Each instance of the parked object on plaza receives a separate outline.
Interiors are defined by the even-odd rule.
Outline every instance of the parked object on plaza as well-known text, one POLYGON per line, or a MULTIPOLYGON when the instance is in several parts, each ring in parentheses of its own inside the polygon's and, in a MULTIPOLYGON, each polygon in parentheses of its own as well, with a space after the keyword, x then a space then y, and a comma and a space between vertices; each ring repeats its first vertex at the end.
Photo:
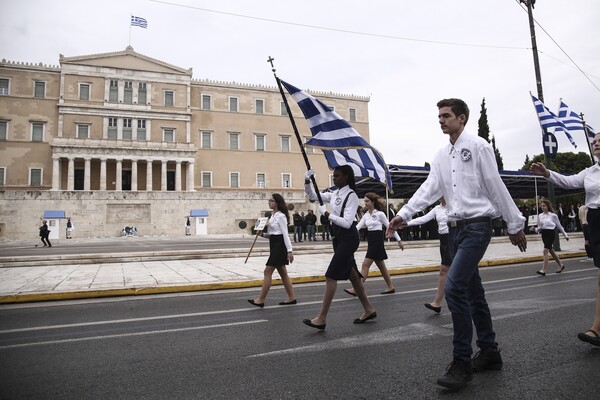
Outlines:
POLYGON ((121 236, 129 237, 133 236, 137 236, 137 228, 134 226, 128 227, 130 226, 125 226, 127 227, 124 227, 121 233, 121 236))

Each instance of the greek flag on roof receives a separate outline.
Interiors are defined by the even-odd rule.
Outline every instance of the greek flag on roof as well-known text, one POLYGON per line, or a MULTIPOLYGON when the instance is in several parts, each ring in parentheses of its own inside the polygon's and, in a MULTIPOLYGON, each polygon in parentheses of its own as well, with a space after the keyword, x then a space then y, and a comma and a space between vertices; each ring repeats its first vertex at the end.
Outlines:
POLYGON ((131 15, 131 26, 137 26, 141 27, 145 29, 147 28, 147 20, 141 17, 131 15))
POLYGON ((351 166, 356 177, 371 178, 380 182, 392 190, 392 183, 388 168, 380 153, 374 148, 345 120, 329 107, 317 99, 287 82, 281 81, 283 85, 292 96, 299 106, 307 121, 313 137, 306 142, 306 146, 323 149, 328 165, 332 169, 342 165, 347 165, 351 166))
MULTIPOLYGON (((569 131, 584 131, 583 122, 580 116, 569 108, 565 103, 561 101, 559 109, 558 117, 569 131)), ((592 138, 594 137, 596 133, 592 127, 586 124, 587 131, 587 135, 592 138)))
POLYGON ((541 127, 548 129, 554 127, 554 128, 558 127, 562 128, 566 133, 568 130, 555 114, 550 111, 541 101, 531 94, 531 96, 541 127))

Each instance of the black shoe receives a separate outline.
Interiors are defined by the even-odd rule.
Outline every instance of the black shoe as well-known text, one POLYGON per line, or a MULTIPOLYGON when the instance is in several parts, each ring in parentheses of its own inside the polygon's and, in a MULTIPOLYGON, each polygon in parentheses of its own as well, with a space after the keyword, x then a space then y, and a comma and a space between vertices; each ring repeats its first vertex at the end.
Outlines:
POLYGON ((565 268, 564 264, 561 264, 560 268, 555 272, 557 273, 561 273, 564 269, 565 268))
POLYGON ((293 300, 288 302, 284 301, 279 303, 279 305, 293 305, 297 304, 297 300, 295 299, 293 300))
POLYGON ((429 309, 437 313, 440 313, 441 311, 441 306, 437 307, 429 303, 425 303, 424 306, 429 309))
POLYGON ((587 343, 591 344, 595 346, 600 346, 600 335, 595 331, 590 329, 586 332, 591 332, 594 336, 587 335, 586 333, 578 333, 578 339, 587 343))
POLYGON ((472 373, 471 360, 466 360, 454 359, 449 365, 444 376, 437 380, 437 384, 452 390, 458 390, 465 387, 471 383, 472 379, 472 373))
POLYGON ((486 370, 501 370, 503 366, 503 362, 499 350, 494 351, 494 350, 482 349, 477 352, 471 361, 472 367, 473 372, 480 372, 486 370))
POLYGON ((536 271, 536 273, 542 276, 544 276, 547 274, 544 272, 540 271, 536 271))
POLYGON ((304 319, 302 322, 308 326, 322 331, 325 330, 326 326, 326 324, 315 324, 309 319, 304 319))
POLYGON ((356 297, 357 295, 357 294, 353 292, 346 288, 344 289, 343 289, 345 293, 346 293, 352 296, 356 297))
POLYGON ((362 324, 377 317, 377 313, 375 312, 372 313, 363 319, 359 318, 357 318, 352 322, 355 324, 362 324))
POLYGON ((248 302, 251 304, 260 308, 263 308, 264 307, 264 303, 256 303, 253 299, 249 299, 248 302))

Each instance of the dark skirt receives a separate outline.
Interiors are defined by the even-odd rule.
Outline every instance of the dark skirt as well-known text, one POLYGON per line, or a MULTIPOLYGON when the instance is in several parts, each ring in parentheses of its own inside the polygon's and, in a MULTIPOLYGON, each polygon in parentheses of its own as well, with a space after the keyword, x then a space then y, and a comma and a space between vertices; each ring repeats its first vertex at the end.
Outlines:
POLYGON ((448 242, 449 234, 440 234, 439 241, 440 239, 440 247, 441 265, 447 266, 449 267, 452 263, 452 259, 450 255, 448 242))
POLYGON ((328 278, 336 280, 346 280, 349 278, 352 268, 358 270, 354 256, 355 251, 358 249, 359 243, 359 235, 354 222, 349 229, 346 229, 336 226, 336 235, 333 239, 332 244, 333 242, 334 253, 325 275, 328 278))
POLYGON ((367 252, 365 257, 374 261, 382 261, 388 259, 387 254, 385 250, 384 240, 384 236, 383 231, 379 230, 372 231, 368 231, 368 247, 367 252))
POLYGON ((277 268, 289 264, 287 256, 287 249, 284 240, 283 235, 269 235, 270 254, 266 264, 266 265, 277 268))
POLYGON ((553 244, 555 239, 555 230, 553 229, 542 229, 541 232, 544 248, 547 249, 551 250, 553 248, 553 244))
POLYGON ((600 268, 600 209, 592 209, 588 209, 587 218, 589 229, 589 236, 590 250, 596 267, 600 268))

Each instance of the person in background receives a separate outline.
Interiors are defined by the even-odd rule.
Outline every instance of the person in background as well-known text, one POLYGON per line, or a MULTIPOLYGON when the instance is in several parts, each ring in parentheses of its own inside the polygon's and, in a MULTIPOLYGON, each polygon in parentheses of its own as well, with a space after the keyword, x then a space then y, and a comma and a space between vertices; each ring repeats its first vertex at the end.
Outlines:
POLYGON ((584 239, 584 246, 588 260, 592 260, 592 255, 589 241, 590 233, 589 226, 587 222, 587 207, 584 205, 579 205, 579 218, 581 222, 584 239))
POLYGON ((272 283, 272 276, 274 271, 277 270, 280 276, 287 295, 287 299, 279 303, 279 305, 290 305, 297 304, 293 286, 288 274, 286 266, 294 261, 292 246, 288 232, 289 215, 287 206, 282 196, 275 192, 268 201, 269 208, 274 212, 268 223, 269 231, 269 246, 270 252, 264 272, 263 282, 260 294, 257 299, 248 299, 249 303, 260 308, 263 308, 272 283))
POLYGON ((586 194, 584 206, 588 208, 587 215, 587 222, 589 226, 589 240, 590 250, 593 257, 594 264, 598 269, 597 293, 594 318, 590 329, 585 332, 580 332, 577 336, 579 340, 595 346, 600 346, 600 134, 596 134, 591 144, 594 155, 596 159, 592 166, 585 169, 574 175, 563 175, 556 172, 547 170, 543 164, 539 163, 533 163, 530 170, 534 174, 542 176, 559 187, 571 189, 579 189, 584 188, 586 194))
POLYGON ((50 231, 47 224, 47 220, 43 220, 43 224, 42 225, 39 229, 39 235, 44 246, 42 247, 52 247, 49 237, 50 231))
POLYGON ((302 217, 298 212, 297 210, 293 215, 294 237, 294 242, 298 242, 296 241, 302 242, 302 221, 303 221, 302 217))
POLYGON ((301 227, 302 225, 302 234, 305 242, 307 239, 307 220, 304 212, 302 210, 300 213, 302 220, 301 227))
POLYGON ((71 221, 71 218, 68 218, 66 226, 66 237, 67 239, 71 239, 72 237, 72 232, 74 229, 74 227, 71 221))
POLYGON ((305 218, 307 226, 307 230, 308 238, 309 241, 316 241, 316 226, 317 218, 312 209, 309 209, 305 218))
MULTIPOLYGON (((390 274, 385 264, 385 260, 388 258, 385 250, 384 235, 385 232, 383 227, 388 228, 389 222, 384 211, 383 199, 375 193, 370 192, 365 194, 364 201, 364 213, 356 228, 360 232, 364 227, 367 231, 368 246, 366 255, 362 264, 361 273, 363 283, 368 278, 369 270, 374 261, 379 270, 388 288, 380 294, 391 294, 395 293, 395 289, 391 279, 390 274)), ((394 235, 400 249, 405 249, 398 234, 394 235)), ((353 296, 356 296, 354 289, 344 289, 345 292, 353 296)))
POLYGON ((330 223, 326 216, 325 215, 321 215, 320 217, 320 221, 322 226, 322 240, 326 240, 329 241, 330 239, 330 223))
POLYGON ((189 217, 187 217, 185 227, 185 234, 187 235, 191 235, 190 230, 191 232, 191 222, 189 217))
POLYGON ((546 275, 545 271, 548 266, 549 259, 549 255, 551 255, 558 265, 557 273, 561 273, 565 267, 558 256, 553 249, 553 245, 555 238, 555 229, 558 228, 568 242, 569 238, 564 228, 561 224, 551 205, 550 201, 546 199, 542 199, 540 202, 540 207, 542 211, 538 216, 538 225, 536 228, 536 232, 541 233, 544 247, 543 252, 543 265, 541 270, 536 271, 536 273, 542 276, 546 275))
POLYGON ((572 232, 576 230, 576 224, 577 210, 576 210, 574 205, 572 203, 569 207, 568 220, 567 231, 572 232))

